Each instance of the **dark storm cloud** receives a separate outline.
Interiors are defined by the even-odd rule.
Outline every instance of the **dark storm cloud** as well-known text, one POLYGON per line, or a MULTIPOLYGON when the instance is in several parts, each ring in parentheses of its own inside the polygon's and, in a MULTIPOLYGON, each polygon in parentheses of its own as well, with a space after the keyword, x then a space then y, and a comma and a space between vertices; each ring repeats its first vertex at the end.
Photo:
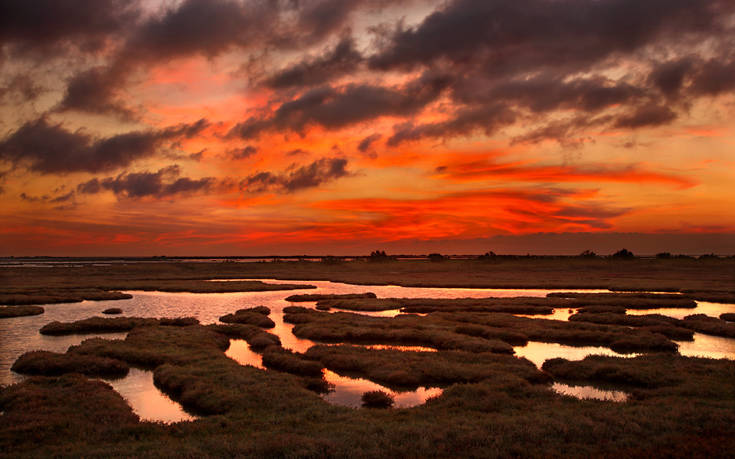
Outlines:
POLYGON ((482 89, 482 81, 476 84, 462 80, 455 83, 454 98, 464 103, 493 102, 504 101, 517 107, 526 108, 533 112, 546 112, 561 109, 575 108, 585 111, 597 111, 612 105, 625 103, 644 94, 642 90, 627 83, 618 83, 601 77, 581 78, 566 81, 554 75, 541 74, 532 78, 515 79, 488 85, 486 89, 482 89))
POLYGON ((74 75, 68 82, 66 91, 62 100, 57 108, 61 110, 75 110, 101 114, 117 114, 128 119, 133 116, 131 110, 126 107, 117 98, 117 92, 124 83, 127 76, 126 73, 105 67, 96 67, 74 75))
POLYGON ((693 78, 691 89, 693 93, 697 94, 713 96, 718 94, 735 90, 735 56, 730 56, 730 61, 710 60, 704 63, 698 70, 693 78))
POLYGON ((334 48, 327 51, 315 58, 308 58, 280 71, 269 78, 266 82, 267 86, 274 88, 300 87, 324 84, 329 81, 354 71, 363 58, 355 48, 355 44, 351 37, 342 38, 334 48))
POLYGON ((24 192, 18 196, 23 200, 29 202, 45 202, 57 204, 68 202, 74 199, 75 193, 71 191, 62 195, 54 196, 45 195, 41 196, 34 196, 28 195, 24 192))
POLYGON ((395 146, 407 141, 414 141, 426 138, 439 138, 466 135, 476 130, 482 130, 486 135, 490 135, 503 126, 514 123, 516 116, 515 112, 505 104, 499 103, 486 106, 481 106, 462 109, 447 121, 421 124, 415 124, 411 122, 404 123, 394 126, 394 133, 387 141, 387 145, 395 146))
POLYGON ((124 32, 136 22, 139 15, 136 3, 123 0, 97 0, 93 1, 83 0, 4 0, 0 5, 0 45, 11 44, 19 46, 22 51, 48 49, 60 44, 69 44, 84 50, 97 50, 104 44, 105 40, 124 32))
POLYGON ((253 117, 237 125, 231 130, 231 134, 244 138, 254 138, 264 131, 279 130, 291 131, 302 133, 307 126, 315 125, 330 129, 336 129, 388 115, 408 116, 420 111, 428 104, 436 100, 448 84, 448 78, 440 76, 423 76, 399 88, 362 84, 351 84, 340 88, 322 87, 311 89, 295 99, 284 103, 277 108, 272 115, 264 117, 253 117))
MULTIPOLYGON (((609 127, 630 128, 668 124, 677 118, 677 111, 685 109, 693 98, 724 93, 735 89, 735 59, 729 58, 733 33, 732 25, 735 3, 717 0, 655 0, 644 2, 629 0, 604 0, 592 2, 585 0, 533 0, 521 3, 496 0, 457 0, 448 2, 411 29, 400 25, 381 40, 379 50, 367 59, 369 67, 377 71, 423 69, 456 75, 449 92, 456 109, 447 121, 426 124, 404 123, 397 125, 388 145, 429 137, 441 138, 468 134, 477 129, 489 133, 520 118, 509 113, 534 114, 539 121, 552 112, 563 110, 582 111, 602 122, 602 113, 619 107, 619 112, 607 118, 609 127), (623 76, 616 80, 600 76, 603 70, 626 58, 636 60, 645 65, 650 58, 643 50, 650 45, 674 51, 671 61, 649 63, 653 69, 648 77, 623 76), (721 57, 708 60, 688 57, 692 49, 708 39, 721 57), (670 107, 658 106, 662 94, 670 99, 670 107), (579 78, 580 71, 589 75, 579 78)), ((575 123, 557 124, 544 130, 556 138, 576 135, 575 123)), ((540 138, 545 131, 537 129, 532 135, 540 138)))
POLYGON ((180 168, 176 164, 153 172, 122 173, 115 177, 110 177, 102 179, 95 178, 87 182, 82 183, 77 186, 77 192, 85 194, 95 194, 104 191, 112 191, 115 195, 134 199, 148 197, 163 198, 183 194, 183 195, 212 191, 220 181, 212 177, 206 177, 199 179, 192 179, 188 177, 180 177, 180 168))
POLYGON ((322 184, 352 174, 346 169, 348 161, 342 158, 322 158, 307 165, 298 167, 294 165, 283 173, 277 174, 270 172, 260 172, 252 175, 242 180, 240 186, 245 192, 260 192, 269 191, 279 193, 291 193, 304 189, 316 187, 322 184))
POLYGON ((376 133, 362 139, 358 145, 358 150, 363 153, 368 151, 372 145, 380 139, 383 135, 376 133))
POLYGON ((278 1, 255 1, 245 2, 230 0, 186 0, 149 19, 138 28, 129 39, 119 58, 125 61, 154 61, 160 59, 170 59, 198 54, 209 56, 215 56, 235 46, 249 47, 254 43, 263 43, 262 37, 269 36, 268 31, 278 17, 278 1))
POLYGON ((191 124, 180 124, 157 131, 135 131, 100 139, 96 139, 81 131, 71 132, 59 124, 52 124, 45 116, 34 121, 26 123, 0 142, 0 159, 18 165, 26 166, 31 170, 41 173, 64 173, 84 171, 91 172, 111 171, 128 165, 138 159, 153 156, 165 142, 195 136, 209 124, 203 119, 191 124))
POLYGON ((455 0, 430 15, 416 28, 396 30, 383 49, 370 59, 371 66, 380 69, 421 65, 442 59, 458 64, 473 63, 482 60, 487 64, 503 64, 497 71, 520 71, 526 68, 537 69, 543 66, 562 67, 585 65, 603 59, 614 52, 629 53, 667 34, 677 38, 693 33, 711 33, 725 26, 720 22, 724 13, 732 13, 735 7, 731 2, 716 0, 650 0, 643 2, 636 0, 602 0, 593 2, 588 0, 531 0, 523 2, 510 2, 502 0, 455 0))
POLYGON ((636 108, 629 114, 621 116, 614 124, 615 127, 636 129, 637 128, 651 126, 658 126, 667 124, 677 118, 677 114, 668 107, 660 105, 647 105, 636 108))
POLYGON ((0 101, 15 99, 24 102, 29 102, 34 100, 40 96, 45 90, 40 86, 23 74, 19 74, 12 77, 5 81, 0 88, 0 101))
POLYGON ((257 153, 258 149, 251 145, 249 145, 242 148, 232 149, 227 151, 227 156, 232 159, 236 160, 245 159, 250 157, 257 153))

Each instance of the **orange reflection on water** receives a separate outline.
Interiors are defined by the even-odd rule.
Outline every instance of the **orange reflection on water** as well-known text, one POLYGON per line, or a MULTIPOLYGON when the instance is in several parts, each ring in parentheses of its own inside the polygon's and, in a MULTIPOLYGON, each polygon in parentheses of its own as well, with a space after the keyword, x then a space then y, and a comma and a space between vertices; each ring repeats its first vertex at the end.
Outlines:
POLYGON ((707 335, 700 333, 695 333, 693 341, 689 342, 685 341, 679 342, 679 354, 691 357, 701 357, 717 359, 735 359, 735 339, 707 335))
POLYGON ((241 339, 231 339, 229 347, 225 353, 226 356, 234 360, 241 365, 250 365, 262 369, 266 369, 262 364, 262 356, 252 350, 246 341, 241 339))
POLYGON ((124 397, 135 413, 140 417, 141 421, 148 421, 170 423, 195 420, 195 417, 185 412, 180 405, 161 393, 153 384, 153 372, 132 368, 125 378, 114 380, 106 380, 120 395, 124 397))
POLYGON ((513 347, 517 356, 526 358, 540 368, 546 360, 559 357, 569 360, 581 360, 590 355, 602 355, 620 357, 633 357, 639 354, 620 354, 608 348, 589 346, 577 347, 554 343, 528 342, 526 345, 513 347))
POLYGON ((361 406, 361 397, 364 392, 380 390, 393 396, 395 402, 394 406, 398 408, 406 408, 411 407, 425 403, 427 399, 441 395, 443 391, 441 388, 433 388, 419 387, 416 391, 397 392, 381 385, 365 379, 359 378, 353 378, 342 376, 329 370, 325 369, 324 376, 327 381, 335 386, 335 390, 324 395, 324 399, 333 404, 357 408, 361 406))
POLYGON ((607 401, 622 402, 627 400, 628 396, 624 391, 604 390, 589 386, 583 386, 569 385, 555 382, 550 389, 560 394, 574 397, 580 399, 591 399, 607 401))

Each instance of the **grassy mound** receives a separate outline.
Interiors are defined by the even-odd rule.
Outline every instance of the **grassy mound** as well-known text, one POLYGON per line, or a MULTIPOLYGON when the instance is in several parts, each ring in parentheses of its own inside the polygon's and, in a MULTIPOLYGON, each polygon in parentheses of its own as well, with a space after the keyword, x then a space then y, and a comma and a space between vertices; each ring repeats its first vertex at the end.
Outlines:
POLYGON ((68 373, 79 373, 89 376, 123 377, 130 371, 128 365, 120 360, 90 355, 70 354, 62 354, 44 351, 32 351, 22 355, 16 360, 11 369, 18 373, 29 375, 58 376, 68 373))
POLYGON ((39 315, 44 313, 44 308, 39 306, 0 306, 0 318, 8 318, 26 316, 39 315))

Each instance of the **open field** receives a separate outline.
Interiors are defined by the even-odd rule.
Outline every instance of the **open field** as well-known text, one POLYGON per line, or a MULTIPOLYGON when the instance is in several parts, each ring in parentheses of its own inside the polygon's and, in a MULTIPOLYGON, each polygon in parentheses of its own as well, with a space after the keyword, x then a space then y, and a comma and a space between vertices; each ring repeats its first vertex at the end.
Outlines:
MULTIPOLYGON (((676 353, 677 341, 691 340, 694 331, 728 337, 733 324, 722 318, 693 315, 680 320, 654 313, 636 316, 624 314, 626 308, 691 306, 691 297, 639 294, 556 295, 522 299, 390 299, 357 294, 300 297, 332 308, 327 313, 303 302, 273 310, 273 303, 250 302, 213 315, 226 323, 200 324, 196 318, 96 317, 44 325, 44 332, 62 336, 127 330, 126 339, 89 338, 63 352, 30 352, 16 361, 17 372, 36 375, 0 390, 0 456, 192 456, 345 457, 520 456, 547 457, 634 456, 723 457, 735 449, 735 361, 684 357, 676 353), (413 408, 355 409, 331 404, 319 395, 330 387, 323 375, 327 370, 394 388, 441 387, 444 392, 413 408), (151 370, 156 387, 199 418, 193 421, 165 424, 142 421, 108 384, 91 379, 95 375, 122 375, 130 367, 151 370), (632 358, 590 356, 581 361, 550 359, 540 368, 514 354, 514 347, 532 342, 598 347, 643 354, 632 358), (629 400, 621 403, 564 397, 552 390, 552 382, 626 391, 629 400), (340 311, 345 304, 431 306, 425 315, 408 314, 380 317, 340 311), (239 364, 225 355, 232 339, 246 340, 265 369, 239 364), (527 308, 536 314, 569 307, 598 312, 576 312, 568 321, 516 316, 527 308), (286 347, 293 338, 313 341, 311 348, 297 351, 286 347), (367 347, 372 344, 424 346, 426 351, 367 347), (502 307, 519 308, 512 311, 486 308, 502 307)), ((512 281, 529 288, 533 273, 539 272, 539 286, 573 289, 637 285, 645 291, 674 290, 666 285, 712 292, 730 292, 734 287, 727 277, 735 265, 732 260, 639 260, 511 259, 502 261, 463 260, 333 264, 316 262, 155 264, 72 269, 22 268, 10 269, 14 289, 26 291, 118 288, 124 284, 185 288, 189 281, 195 291, 204 283, 233 289, 254 287, 248 282, 205 282, 214 278, 315 280, 382 279, 382 283, 493 286, 512 281)), ((391 406, 391 394, 371 390, 363 395, 365 406, 391 406)), ((290 296, 286 287, 279 298, 290 296)))

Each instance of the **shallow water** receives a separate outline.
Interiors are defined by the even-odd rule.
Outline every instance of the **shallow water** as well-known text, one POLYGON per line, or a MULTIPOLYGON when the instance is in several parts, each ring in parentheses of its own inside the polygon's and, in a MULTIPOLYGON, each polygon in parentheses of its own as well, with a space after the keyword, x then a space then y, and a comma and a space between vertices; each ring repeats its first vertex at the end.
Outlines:
POLYGON ((701 301, 697 301, 697 306, 694 308, 664 308, 644 310, 633 310, 629 309, 625 312, 630 315, 660 314, 679 319, 682 319, 687 316, 697 314, 704 314, 712 317, 719 318, 720 314, 730 312, 735 313, 735 304, 719 303, 714 303, 701 301))
MULTIPOLYGON (((44 305, 46 312, 40 316, 0 319, 0 384, 9 384, 20 381, 23 377, 8 370, 13 362, 24 352, 39 349, 61 352, 89 337, 124 338, 126 333, 79 335, 58 337, 44 336, 37 333, 40 327, 51 321, 73 321, 101 314, 102 310, 111 307, 121 307, 124 316, 155 317, 170 317, 193 316, 205 324, 217 322, 219 317, 241 308, 264 305, 271 309, 270 317, 277 324, 271 331, 279 336, 284 347, 303 353, 315 342, 295 337, 292 332, 293 325, 283 322, 283 308, 292 305, 313 307, 315 303, 290 303, 283 298, 298 293, 338 294, 372 292, 379 297, 406 298, 467 298, 529 296, 542 297, 553 291, 567 291, 571 290, 523 289, 415 288, 390 285, 355 285, 324 281, 302 281, 266 279, 236 279, 241 280, 258 280, 266 282, 314 285, 317 289, 259 292, 215 293, 184 293, 127 291, 133 295, 132 299, 44 305)), ((134 369, 128 377, 115 381, 114 384, 142 418, 167 421, 186 420, 189 416, 175 403, 159 392, 152 384, 152 373, 134 369), (147 408, 163 405, 161 420, 147 408)), ((407 407, 423 403, 427 398, 442 393, 438 388, 421 388, 417 391, 397 393, 371 381, 347 377, 325 370, 326 379, 335 385, 335 391, 324 397, 332 403, 348 406, 359 406, 362 393, 368 390, 383 390, 396 396, 396 406, 407 407)), ((602 347, 575 347, 552 343, 529 342, 526 346, 515 346, 516 355, 527 358, 539 367, 547 359, 557 357, 578 360, 592 354, 627 356, 602 347)), ((696 334, 694 342, 682 342, 679 347, 682 354, 735 359, 735 340, 696 334)), ((226 355, 243 364, 250 364, 262 369, 262 360, 259 354, 253 352, 244 340, 232 340, 226 355)), ((723 312, 735 312, 735 306, 701 302, 696 309, 629 311, 642 314, 663 311, 686 315, 703 312, 716 317, 723 312)), ((532 316, 566 321, 571 312, 566 308, 554 310, 554 314, 532 316)), ((366 313, 375 316, 395 316, 399 310, 366 313)), ((431 352, 435 349, 411 346, 400 349, 431 352)), ((582 292, 604 292, 604 290, 574 290, 582 292)), ((375 349, 396 346, 368 346, 375 349)))
POLYGON ((625 392, 619 391, 598 389, 592 386, 578 385, 569 385, 556 382, 551 386, 551 389, 560 394, 574 397, 580 399, 590 399, 606 401, 623 402, 627 400, 628 396, 625 392))
POLYGON ((144 370, 131 368, 129 374, 124 378, 112 380, 104 380, 109 384, 121 395, 125 398, 142 421, 148 421, 168 423, 193 420, 197 418, 184 411, 180 405, 172 400, 156 388, 153 381, 153 372, 144 370))
POLYGON ((589 346, 579 347, 571 346, 555 343, 528 342, 525 346, 514 346, 515 355, 519 357, 524 357, 534 363, 537 367, 541 368, 542 364, 548 359, 560 357, 569 360, 581 360, 590 355, 602 355, 620 357, 632 357, 638 354, 624 354, 618 353, 608 348, 589 346))
POLYGON ((443 392, 441 388, 433 388, 419 387, 416 391, 396 392, 386 387, 366 379, 343 376, 329 370, 325 369, 324 376, 327 381, 335 386, 335 390, 330 392, 324 396, 325 400, 333 404, 357 408, 361 406, 361 397, 364 392, 380 390, 389 394, 394 398, 394 407, 401 408, 407 408, 425 403, 428 398, 438 396, 443 392))

